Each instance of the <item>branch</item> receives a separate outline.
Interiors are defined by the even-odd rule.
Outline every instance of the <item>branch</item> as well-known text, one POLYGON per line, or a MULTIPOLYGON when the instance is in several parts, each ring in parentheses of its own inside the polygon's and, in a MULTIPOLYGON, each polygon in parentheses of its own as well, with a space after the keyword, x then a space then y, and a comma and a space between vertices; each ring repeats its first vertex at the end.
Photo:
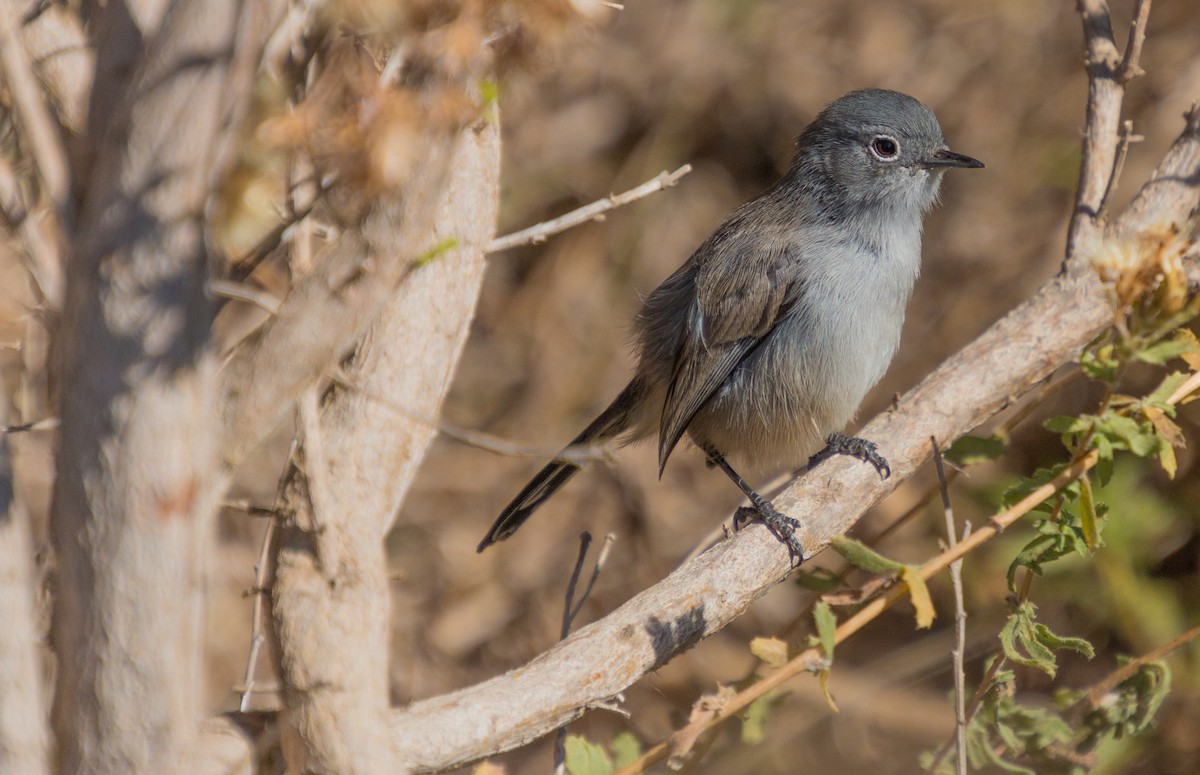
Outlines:
POLYGON ((398 242, 376 246, 381 255, 401 254, 413 245, 440 244, 453 237, 455 246, 411 272, 368 331, 345 369, 354 388, 336 388, 327 400, 319 422, 324 455, 306 458, 306 479, 325 482, 319 533, 315 536, 301 528, 312 523, 309 498, 296 488, 289 488, 282 511, 297 518, 277 528, 271 595, 285 705, 281 732, 290 770, 351 775, 404 772, 408 764, 390 744, 388 679, 390 600, 383 541, 437 428, 391 408, 402 403, 417 417, 437 417, 464 344, 486 264, 485 248, 493 234, 499 196, 499 128, 494 122, 463 130, 447 155, 449 172, 429 214, 437 216, 430 230, 417 236, 404 228, 393 233, 398 242))
POLYGON ((543 222, 506 236, 494 239, 488 246, 488 253, 494 253, 524 245, 542 243, 549 237, 592 220, 600 220, 609 211, 675 185, 681 178, 692 170, 691 164, 686 164, 671 173, 663 172, 650 181, 623 193, 606 197, 551 220, 543 222))
POLYGON ((1200 623, 1177 636, 1170 641, 1126 663, 1084 692, 1077 704, 1081 704, 1086 701, 1090 709, 1097 709, 1103 704, 1107 694, 1134 675, 1146 664, 1163 658, 1178 648, 1200 636, 1200 623))
POLYGON ((69 205, 71 181, 61 136, 46 104, 43 91, 37 83, 25 45, 19 33, 22 3, 11 1, 0 6, 0 61, 21 122, 25 139, 30 145, 46 194, 58 216, 61 228, 70 234, 71 212, 69 205))
MULTIPOLYGON (((789 559, 776 540, 760 526, 752 526, 692 560, 603 619, 588 626, 519 669, 473 687, 413 704, 393 717, 391 734, 405 761, 420 769, 437 770, 522 745, 578 716, 591 703, 612 696, 732 620, 789 573, 789 559)), ((1092 272, 1081 272, 1052 279, 1035 295, 954 356, 900 400, 897 408, 876 418, 861 433, 877 442, 893 464, 893 476, 884 482, 857 462, 837 458, 795 481, 773 505, 807 522, 802 537, 808 557, 817 552, 922 465, 928 454, 928 438, 955 439, 974 428, 1076 355, 1093 337, 1112 323, 1112 311, 1104 290, 1092 272)), ((1200 201, 1200 133, 1190 124, 1113 232, 1118 235, 1139 229, 1146 220, 1182 223, 1200 201)), ((988 535, 986 527, 958 545, 958 552, 967 551, 988 535)))
MULTIPOLYGON (((954 683, 955 725, 954 741, 956 752, 956 775, 967 775, 967 721, 965 701, 965 670, 964 663, 966 643, 966 617, 961 570, 962 560, 957 560, 949 565, 955 606, 955 644, 952 650, 952 659, 954 683)), ((942 455, 935 439, 931 439, 934 463, 938 476, 947 532, 947 544, 950 549, 954 549, 958 539, 942 455)), ((963 541, 970 536, 970 523, 964 526, 963 541)), ((936 762, 928 768, 932 773, 936 767, 936 762)))
MULTIPOLYGON (((1068 232, 1066 256, 1092 251, 1103 236, 1104 203, 1113 185, 1117 159, 1118 137, 1125 83, 1140 73, 1139 61, 1151 0, 1139 0, 1124 58, 1117 49, 1107 0, 1078 0, 1078 10, 1082 17, 1089 87, 1081 164, 1076 202, 1068 232)), ((1068 269, 1070 261, 1064 261, 1064 267, 1068 269)))

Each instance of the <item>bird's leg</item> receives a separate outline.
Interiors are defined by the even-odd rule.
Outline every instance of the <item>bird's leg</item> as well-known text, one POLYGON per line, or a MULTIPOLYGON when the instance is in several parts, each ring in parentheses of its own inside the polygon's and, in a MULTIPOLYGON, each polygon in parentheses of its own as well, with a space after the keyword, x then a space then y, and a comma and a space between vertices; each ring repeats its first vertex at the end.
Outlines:
POLYGON ((863 438, 847 436, 841 433, 834 433, 826 438, 826 447, 811 456, 808 462, 808 470, 812 469, 825 460, 836 455, 846 455, 870 464, 874 467, 882 479, 887 479, 890 475, 890 467, 886 459, 879 453, 875 444, 863 438))
POLYGON ((801 525, 799 521, 778 511, 762 496, 758 493, 736 472, 716 449, 709 447, 705 449, 710 463, 720 468, 749 499, 753 507, 740 507, 734 517, 735 530, 752 518, 757 517, 779 541, 787 547, 792 567, 797 567, 805 560, 803 548, 795 532, 801 525))

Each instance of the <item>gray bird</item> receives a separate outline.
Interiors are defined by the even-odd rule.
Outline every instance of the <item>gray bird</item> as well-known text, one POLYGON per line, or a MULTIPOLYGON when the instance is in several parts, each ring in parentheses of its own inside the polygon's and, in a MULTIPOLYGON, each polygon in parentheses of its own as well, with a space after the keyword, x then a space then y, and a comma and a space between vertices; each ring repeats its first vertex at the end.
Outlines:
MULTIPOLYGON (((795 467, 807 459, 810 467, 832 455, 847 454, 873 464, 883 478, 891 473, 872 442, 841 434, 866 394, 884 374, 898 346, 908 297, 919 273, 922 217, 936 202, 943 171, 951 167, 981 168, 981 161, 948 150, 934 112, 914 98, 893 90, 869 89, 848 93, 825 108, 798 137, 796 154, 788 172, 761 196, 738 209, 646 300, 635 322, 639 359, 636 374, 614 401, 570 443, 574 448, 619 438, 628 443, 657 433, 659 474, 685 432, 748 497, 756 514, 787 547, 795 563, 804 559, 794 532, 799 522, 778 512, 731 467, 728 457, 758 467, 795 467)), ((515 532, 546 499, 563 486, 580 467, 563 456, 544 467, 502 512, 479 545, 479 551, 515 532)))

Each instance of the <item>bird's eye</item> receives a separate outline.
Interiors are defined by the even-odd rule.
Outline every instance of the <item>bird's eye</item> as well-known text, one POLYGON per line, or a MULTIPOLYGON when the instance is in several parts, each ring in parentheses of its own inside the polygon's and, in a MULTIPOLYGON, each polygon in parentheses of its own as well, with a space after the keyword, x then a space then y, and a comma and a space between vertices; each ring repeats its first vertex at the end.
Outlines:
POLYGON ((869 146, 872 154, 882 161, 893 161, 899 157, 900 151, 900 147, 898 142, 895 138, 885 135, 878 135, 873 138, 869 146))

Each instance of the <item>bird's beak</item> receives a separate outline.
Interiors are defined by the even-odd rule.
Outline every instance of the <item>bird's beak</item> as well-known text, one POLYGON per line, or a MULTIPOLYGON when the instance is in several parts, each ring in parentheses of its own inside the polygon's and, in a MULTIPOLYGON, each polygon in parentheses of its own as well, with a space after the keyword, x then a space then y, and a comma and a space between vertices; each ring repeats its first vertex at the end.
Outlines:
POLYGON ((968 156, 956 153, 945 147, 936 151, 924 162, 925 166, 934 168, 943 167, 981 168, 985 166, 983 162, 968 156))

